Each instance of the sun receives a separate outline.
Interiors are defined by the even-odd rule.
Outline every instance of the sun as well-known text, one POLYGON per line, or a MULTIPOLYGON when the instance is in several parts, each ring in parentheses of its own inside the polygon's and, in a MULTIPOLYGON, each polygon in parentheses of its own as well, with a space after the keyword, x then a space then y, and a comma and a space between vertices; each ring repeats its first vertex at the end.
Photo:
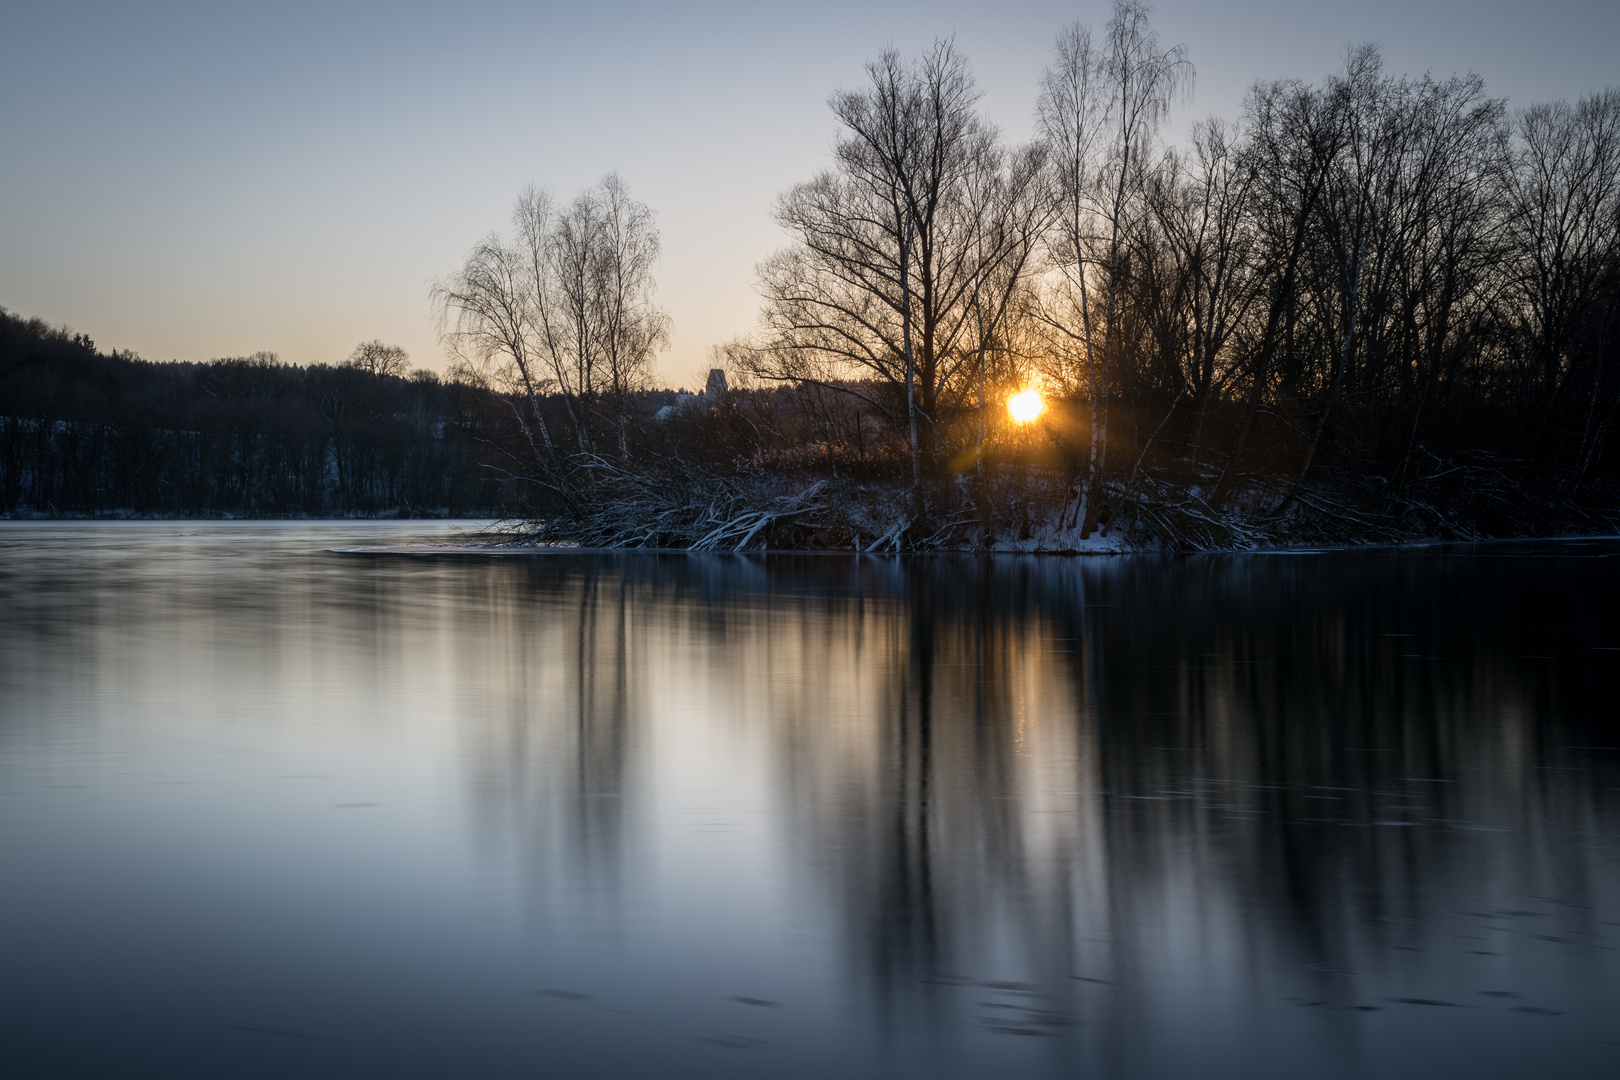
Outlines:
POLYGON ((1037 389, 1029 388, 1014 395, 1007 401, 1009 412, 1015 422, 1021 424, 1028 423, 1036 419, 1045 410, 1045 404, 1037 389))

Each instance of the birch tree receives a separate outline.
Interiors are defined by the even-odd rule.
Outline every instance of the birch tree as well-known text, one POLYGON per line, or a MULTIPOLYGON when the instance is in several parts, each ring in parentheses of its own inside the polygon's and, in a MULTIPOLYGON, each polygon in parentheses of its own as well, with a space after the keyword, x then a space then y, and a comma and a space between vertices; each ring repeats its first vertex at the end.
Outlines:
POLYGON ((1108 385, 1117 361, 1123 247, 1150 147, 1174 100, 1189 89, 1194 72, 1183 45, 1163 48, 1148 22, 1148 7, 1139 0, 1117 0, 1099 43, 1084 26, 1074 25, 1058 36, 1054 60, 1044 73, 1037 116, 1059 167, 1060 227, 1054 249, 1059 288, 1047 307, 1047 321, 1082 352, 1091 409, 1089 456, 1080 485, 1076 514, 1083 539, 1094 531, 1098 509, 1097 485, 1106 471, 1108 446, 1108 385))
POLYGON ((510 239, 492 233, 472 249, 462 269, 434 287, 444 340, 473 375, 526 404, 514 410, 529 441, 553 460, 560 450, 545 422, 540 398, 555 395, 566 418, 573 453, 588 457, 598 452, 598 430, 604 423, 613 434, 620 461, 628 458, 627 405, 630 394, 643 388, 656 355, 668 342, 669 318, 656 301, 654 270, 661 248, 652 210, 631 198, 621 178, 612 173, 562 207, 549 192, 532 187, 519 194, 510 239))

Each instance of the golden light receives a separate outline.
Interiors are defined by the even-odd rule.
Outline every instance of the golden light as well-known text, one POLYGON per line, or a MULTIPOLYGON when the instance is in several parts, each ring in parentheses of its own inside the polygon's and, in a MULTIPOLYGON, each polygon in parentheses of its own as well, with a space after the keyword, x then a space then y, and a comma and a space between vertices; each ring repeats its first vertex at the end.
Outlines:
POLYGON ((1015 422, 1021 424, 1028 423, 1036 419, 1045 410, 1045 404, 1036 388, 1028 388, 1009 398, 1008 407, 1010 415, 1015 422))

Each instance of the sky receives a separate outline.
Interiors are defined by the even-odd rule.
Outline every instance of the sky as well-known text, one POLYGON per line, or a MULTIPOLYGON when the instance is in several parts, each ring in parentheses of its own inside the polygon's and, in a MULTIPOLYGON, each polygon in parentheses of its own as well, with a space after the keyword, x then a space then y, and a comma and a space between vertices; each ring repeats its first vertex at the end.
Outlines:
MULTIPOLYGON (((0 307, 88 333, 103 349, 130 349, 151 360, 200 360, 270 350, 292 363, 335 362, 372 337, 405 347, 418 367, 444 368, 428 292, 485 233, 506 228, 515 194, 531 182, 568 198, 613 169, 656 214, 664 243, 657 290, 674 323, 671 346, 658 360, 661 383, 700 385, 710 348, 756 327, 755 266, 786 240, 770 219, 775 196, 827 166, 836 128, 825 102, 833 90, 861 85, 864 64, 888 44, 910 54, 951 35, 980 80, 983 110, 1014 140, 1029 137, 1036 80, 1063 25, 1106 22, 1108 2, 932 3, 834 0, 818 3, 301 3, 0 2, 0 307)), ((1323 78, 1354 42, 1380 42, 1392 73, 1477 71, 1509 105, 1572 97, 1619 83, 1620 2, 1397 0, 1326 4, 1279 0, 1163 0, 1152 14, 1164 44, 1185 43, 1198 73, 1193 97, 1169 122, 1172 140, 1205 115, 1239 116, 1245 90, 1258 78, 1323 78)))

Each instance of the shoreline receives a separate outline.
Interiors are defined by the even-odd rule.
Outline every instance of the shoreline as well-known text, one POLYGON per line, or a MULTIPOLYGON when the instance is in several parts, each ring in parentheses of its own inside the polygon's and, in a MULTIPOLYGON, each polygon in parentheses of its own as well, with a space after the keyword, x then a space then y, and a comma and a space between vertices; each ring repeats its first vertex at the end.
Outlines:
POLYGON ((1029 546, 1003 546, 870 551, 825 547, 763 547, 744 550, 682 547, 598 546, 504 542, 498 539, 501 527, 514 520, 492 517, 424 518, 375 517, 280 517, 38 516, 0 516, 0 528, 213 526, 285 528, 326 527, 462 528, 472 537, 490 537, 489 542, 362 545, 327 549, 330 553, 347 555, 484 558, 625 555, 816 556, 949 557, 972 556, 1043 556, 1069 558, 1102 556, 1299 555, 1389 551, 1402 552, 1426 549, 1573 542, 1620 542, 1620 532, 1561 532, 1553 534, 1466 538, 1424 537, 1395 541, 1260 545, 1228 548, 1177 548, 1150 544, 1134 545, 1123 539, 1099 537, 1085 547, 1036 546, 1040 541, 1013 542, 1029 546))
POLYGON ((1432 538, 1400 543, 1260 547, 1231 549, 1181 550, 1148 547, 1096 550, 930 549, 926 550, 865 552, 842 549, 803 549, 697 550, 686 548, 614 547, 578 547, 509 544, 401 545, 328 549, 333 554, 368 556, 450 557, 463 556, 478 558, 584 556, 711 556, 734 557, 797 556, 915 558, 1041 556, 1065 558, 1120 557, 1151 555, 1179 557, 1248 555, 1303 555, 1385 551, 1402 552, 1418 549, 1469 547, 1494 545, 1587 542, 1620 542, 1620 534, 1604 533, 1525 537, 1500 537, 1469 540, 1432 538))

